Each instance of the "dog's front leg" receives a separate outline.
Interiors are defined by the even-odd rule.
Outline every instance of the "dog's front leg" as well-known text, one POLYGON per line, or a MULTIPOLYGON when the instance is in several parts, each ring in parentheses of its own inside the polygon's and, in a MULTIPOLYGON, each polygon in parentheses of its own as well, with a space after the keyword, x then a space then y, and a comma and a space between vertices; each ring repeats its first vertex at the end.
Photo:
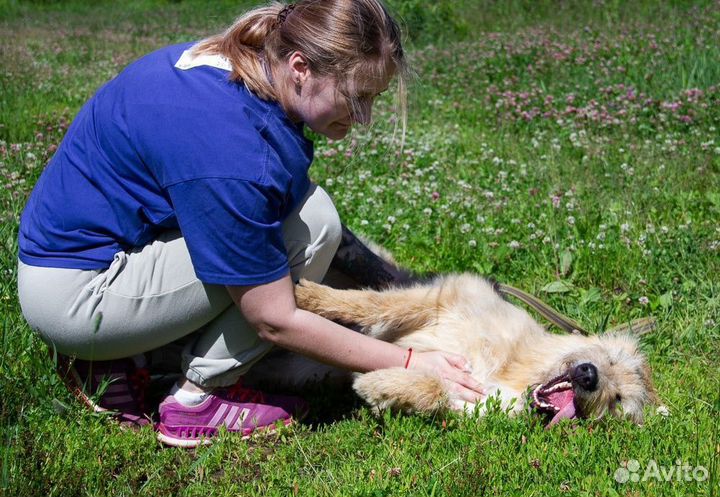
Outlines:
POLYGON ((371 290, 341 290, 303 280, 295 288, 296 303, 298 307, 320 315, 328 319, 348 324, 356 324, 362 326, 372 335, 382 339, 391 339, 406 330, 416 330, 434 321, 437 317, 437 307, 433 298, 429 298, 430 288, 418 287, 384 291, 380 292, 371 290), (392 336, 385 336, 387 332, 392 332, 392 336))

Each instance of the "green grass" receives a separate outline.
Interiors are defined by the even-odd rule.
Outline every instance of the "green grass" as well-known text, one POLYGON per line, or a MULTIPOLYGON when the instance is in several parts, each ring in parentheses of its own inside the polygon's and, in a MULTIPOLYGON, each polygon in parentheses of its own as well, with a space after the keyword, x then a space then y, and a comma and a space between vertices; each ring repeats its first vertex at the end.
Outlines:
POLYGON ((546 431, 531 418, 510 419, 496 412, 480 420, 450 416, 441 420, 388 414, 377 420, 349 392, 315 392, 310 423, 249 443, 225 433, 213 446, 192 451, 161 449, 151 431, 124 432, 103 417, 84 412, 55 377, 46 346, 26 327, 16 298, 17 223, 28 193, 81 104, 104 82, 137 57, 165 44, 199 38, 224 27, 248 3, 141 0, 126 2, 0 2, 0 175, 0 330, 1 491, 2 495, 469 495, 718 495, 720 448, 720 374, 717 366, 720 347, 720 116, 720 8, 713 2, 536 2, 436 1, 392 1, 413 38, 409 54, 416 72, 406 144, 401 152, 392 140, 392 101, 378 102, 375 125, 340 143, 317 139, 313 177, 332 194, 345 223, 390 248, 403 264, 417 271, 475 271, 532 291, 586 326, 599 331, 640 316, 655 316, 659 328, 641 341, 654 369, 656 387, 671 416, 649 415, 643 428, 612 420, 565 425, 546 431), (614 480, 615 471, 637 459, 641 477, 654 463, 671 476, 621 484, 614 480), (677 465, 707 468, 705 481, 685 481, 677 465), (566 282, 566 291, 549 293, 542 290, 555 281, 566 282))

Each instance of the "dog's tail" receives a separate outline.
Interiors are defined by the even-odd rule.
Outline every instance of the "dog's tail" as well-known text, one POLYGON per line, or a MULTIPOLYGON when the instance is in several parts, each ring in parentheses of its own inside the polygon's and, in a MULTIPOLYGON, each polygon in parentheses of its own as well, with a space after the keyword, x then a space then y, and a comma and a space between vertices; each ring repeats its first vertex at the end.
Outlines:
POLYGON ((420 412, 430 414, 447 409, 449 405, 447 394, 440 379, 436 377, 423 372, 398 367, 379 370, 357 376, 354 382, 353 387, 357 394, 373 407, 376 413, 387 409, 408 412, 420 412))

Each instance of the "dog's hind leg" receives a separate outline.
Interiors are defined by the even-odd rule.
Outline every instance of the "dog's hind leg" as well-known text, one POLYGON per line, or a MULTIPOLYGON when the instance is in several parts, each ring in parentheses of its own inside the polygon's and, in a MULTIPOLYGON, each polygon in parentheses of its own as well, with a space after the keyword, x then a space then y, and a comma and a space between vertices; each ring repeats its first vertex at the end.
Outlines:
POLYGON ((370 405, 376 413, 386 409, 408 412, 434 413, 448 408, 449 403, 447 394, 440 379, 423 372, 401 368, 390 368, 375 371, 357 376, 353 384, 354 391, 370 405))
POLYGON ((416 287, 401 289, 391 289, 380 292, 371 290, 340 290, 303 280, 295 288, 296 303, 299 308, 313 312, 328 319, 348 324, 356 324, 361 326, 372 335, 385 340, 391 339, 406 330, 415 330, 436 321, 439 308, 437 301, 437 289, 433 287, 416 287))

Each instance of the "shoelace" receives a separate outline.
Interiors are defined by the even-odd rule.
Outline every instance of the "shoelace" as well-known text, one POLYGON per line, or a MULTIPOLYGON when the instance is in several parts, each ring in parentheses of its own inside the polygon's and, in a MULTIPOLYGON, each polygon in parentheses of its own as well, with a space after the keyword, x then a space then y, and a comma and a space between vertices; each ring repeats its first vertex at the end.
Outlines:
POLYGON ((141 411, 145 412, 145 398, 146 392, 150 384, 151 379, 149 371, 147 368, 136 368, 133 372, 128 374, 128 381, 133 393, 137 400, 138 405, 141 411))
POLYGON ((227 394, 229 398, 241 402, 264 403, 265 399, 263 392, 245 387, 244 387, 240 381, 234 385, 227 388, 227 394))

